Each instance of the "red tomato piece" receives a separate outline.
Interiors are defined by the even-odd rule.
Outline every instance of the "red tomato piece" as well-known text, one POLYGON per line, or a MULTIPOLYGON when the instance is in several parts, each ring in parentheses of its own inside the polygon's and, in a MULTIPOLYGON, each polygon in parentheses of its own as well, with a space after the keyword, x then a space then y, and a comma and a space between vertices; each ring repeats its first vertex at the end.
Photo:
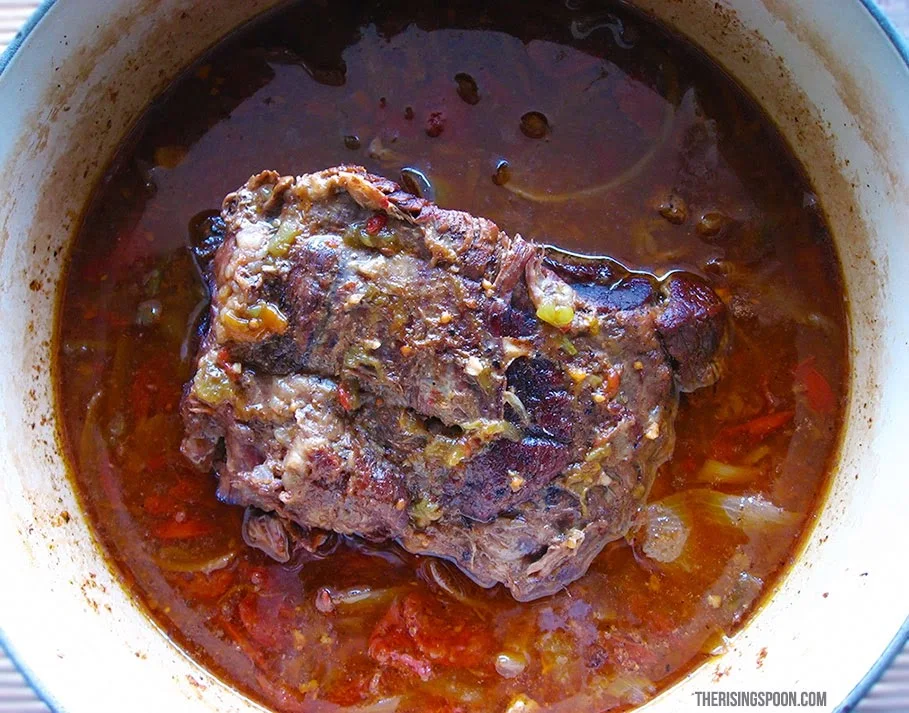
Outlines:
POLYGON ((218 570, 207 575, 203 573, 194 574, 191 579, 182 581, 181 586, 184 593, 196 599, 209 600, 214 600, 224 595, 233 584, 235 579, 235 572, 225 568, 218 570))
POLYGON ((752 448, 774 433, 790 423, 794 416, 794 410, 784 410, 761 415, 742 423, 724 427, 714 439, 711 448, 712 456, 723 460, 730 460, 741 454, 744 450, 752 448))
POLYGON ((376 626, 370 639, 369 655, 378 662, 409 670, 424 680, 431 678, 434 666, 469 668, 478 668, 491 663, 496 647, 496 642, 487 626, 472 609, 453 602, 437 599, 426 594, 412 593, 395 602, 376 626))
POLYGON ((606 381, 606 397, 610 399, 614 398, 618 393, 621 382, 621 374, 617 369, 609 368, 606 381))
POLYGON ((352 408, 353 404, 353 398, 349 389, 344 383, 340 383, 337 390, 338 398, 340 404, 344 410, 349 412, 352 408))
POLYGON ((279 629, 282 625, 277 617, 275 608, 271 606, 274 597, 269 598, 268 606, 264 605, 263 598, 258 594, 250 593, 240 600, 237 609, 239 619, 253 641, 263 647, 273 650, 278 647, 279 637, 279 629))
POLYGON ((784 410, 762 415, 743 423, 723 430, 730 435, 736 435, 741 434, 747 436, 754 442, 759 442, 791 421, 794 416, 794 410, 784 410))
POLYGON ((363 702, 372 695, 370 689, 373 676, 373 671, 355 671, 344 675, 331 682, 324 690, 320 689, 319 697, 341 706, 354 706, 363 702))
POLYGON ((809 406, 818 413, 825 414, 831 414, 835 411, 837 404, 837 399, 827 379, 818 370, 814 365, 814 357, 804 361, 796 367, 795 375, 797 385, 804 394, 809 406))
POLYGON ((220 618, 219 624, 226 634, 228 639, 236 645, 242 652, 255 666, 261 670, 265 670, 268 662, 264 654, 256 644, 247 636, 245 631, 240 627, 226 618, 220 618))
POLYGON ((370 217, 366 222, 365 229, 368 234, 373 236, 378 234, 387 224, 387 215, 383 213, 378 213, 370 217))

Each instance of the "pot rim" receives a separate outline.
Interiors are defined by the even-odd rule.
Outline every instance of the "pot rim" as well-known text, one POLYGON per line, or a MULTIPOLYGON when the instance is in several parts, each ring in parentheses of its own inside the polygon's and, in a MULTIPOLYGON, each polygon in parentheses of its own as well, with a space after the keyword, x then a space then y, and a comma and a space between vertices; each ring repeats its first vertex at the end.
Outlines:
MULTIPOLYGON (((839 713, 847 713, 855 708, 890 667, 899 654, 909 643, 909 615, 903 623, 887 646, 869 670, 835 709, 839 713)), ((62 710, 53 694, 43 686, 38 673, 33 670, 19 657, 13 644, 0 627, 0 644, 30 687, 52 711, 62 710)), ((875 0, 857 0, 883 32, 903 62, 909 67, 909 40, 900 33, 875 0)), ((5 71, 27 38, 58 0, 41 0, 39 5, 0 56, 0 76, 5 71)))

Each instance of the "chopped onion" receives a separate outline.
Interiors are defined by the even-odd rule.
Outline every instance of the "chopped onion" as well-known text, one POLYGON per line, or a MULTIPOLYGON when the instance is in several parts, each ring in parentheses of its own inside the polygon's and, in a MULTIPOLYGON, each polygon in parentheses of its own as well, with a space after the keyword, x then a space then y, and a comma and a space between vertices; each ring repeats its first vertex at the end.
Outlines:
POLYGON ((693 506, 700 507, 708 517, 721 524, 729 523, 741 528, 750 538, 774 527, 793 525, 798 521, 799 515, 784 510, 775 505, 759 494, 747 495, 731 495, 705 489, 697 489, 682 492, 670 497, 686 497, 693 506))
POLYGON ((666 105, 659 136, 642 156, 620 173, 604 183, 559 193, 544 188, 531 189, 516 185, 514 180, 504 184, 504 188, 527 200, 539 203, 559 203, 592 198, 611 191, 637 178, 661 152, 671 137, 675 123, 676 109, 679 99, 679 89, 677 76, 674 67, 666 66, 666 82, 668 86, 666 94, 666 105))
POLYGON ((588 451, 584 459, 586 463, 595 462, 600 462, 609 456, 612 452, 612 443, 607 441, 601 445, 595 447, 588 451))
POLYGON ((509 679, 514 678, 523 673, 527 665, 527 658, 523 653, 503 652, 497 655, 495 661, 496 672, 504 678, 509 679))
POLYGON ((444 513, 440 505, 432 501, 426 495, 411 506, 410 516, 414 523, 418 528, 423 529, 427 527, 432 523, 441 519, 444 513))
POLYGON ((743 464, 749 466, 753 466, 768 456, 771 452, 771 448, 765 444, 763 444, 755 448, 747 454, 742 460, 743 464))
POLYGON ((512 699, 505 713, 535 713, 541 709, 538 703, 524 694, 519 694, 512 699))
POLYGON ((298 236, 302 233, 302 229, 289 221, 283 221, 269 241, 266 249, 268 254, 274 257, 285 257, 289 252, 298 236))
POLYGON ((574 289, 551 270, 543 265, 541 256, 537 256, 529 261, 525 269, 525 279, 531 301, 536 309, 536 315, 538 319, 555 327, 563 330, 569 328, 574 319, 577 297, 574 289))
POLYGON ((746 571, 741 571, 734 577, 728 590, 723 597, 722 606, 727 615, 731 615, 733 623, 739 620, 750 610, 763 589, 764 583, 762 579, 746 571))
POLYGON ((483 603, 471 597, 468 591, 470 585, 465 576, 448 564, 435 558, 428 558, 421 563, 419 570, 421 577, 428 582, 435 585, 443 592, 452 598, 475 609, 482 608, 483 603))
POLYGON ((368 705, 349 707, 343 707, 337 708, 338 713, 395 713, 399 706, 401 699, 400 695, 395 697, 385 698, 368 705))
POLYGON ((391 149, 385 146, 381 138, 377 136, 370 141, 367 150, 368 156, 384 164, 390 164, 397 163, 402 164, 405 162, 405 158, 402 154, 391 149))
POLYGON ((732 484, 741 484, 751 482, 762 472, 755 467, 734 465, 711 459, 707 459, 697 474, 697 480, 701 482, 732 484))
POLYGON ((742 528, 749 537, 753 537, 763 531, 771 528, 795 525, 799 518, 799 514, 786 511, 767 500, 760 495, 751 495, 732 499, 728 506, 731 510, 729 519, 742 528))
POLYGON ((555 302, 542 302, 536 310, 536 315, 540 320, 558 328, 563 328, 569 326, 573 321, 575 314, 573 306, 565 304, 559 304, 555 302))
POLYGON ((739 527, 750 539, 775 528, 795 525, 801 515, 784 510, 773 504, 760 494, 742 495, 732 495, 705 488, 697 488, 675 493, 651 504, 646 508, 637 530, 629 538, 631 542, 639 547, 642 554, 657 561, 681 564, 680 557, 692 518, 703 517, 716 524, 739 527))
POLYGON ((513 361, 518 358, 532 355, 534 350, 532 345, 528 341, 507 337, 502 338, 503 350, 503 354, 506 368, 513 361))
POLYGON ((437 675, 426 684, 426 689, 444 699, 465 704, 478 704, 484 700, 484 693, 478 684, 477 679, 459 676, 455 671, 447 675, 437 675))
POLYGON ((503 400, 509 405, 510 405, 524 425, 528 424, 530 421, 529 415, 523 403, 517 395, 513 391, 506 389, 503 394, 503 400))
POLYGON ((643 676, 636 674, 620 674, 605 688, 606 692, 623 701, 636 705, 643 704, 655 691, 655 686, 651 680, 643 676))
POLYGON ((710 634, 701 646, 700 651, 702 653, 713 656, 723 655, 727 652, 732 641, 723 630, 719 629, 710 634))
POLYGON ((215 571, 225 568, 232 562, 237 553, 233 550, 211 557, 202 559, 187 555, 185 551, 178 547, 162 547, 155 557, 155 561, 164 570, 174 572, 210 574, 215 571))
POLYGON ((663 563, 675 562, 681 555, 687 542, 690 532, 678 508, 656 502, 647 507, 644 514, 644 521, 641 531, 641 550, 644 555, 653 560, 663 563))
POLYGON ((384 595, 386 590, 375 590, 368 587, 363 588, 353 588, 348 590, 337 592, 333 592, 331 595, 333 603, 339 604, 342 603, 351 604, 371 600, 384 595))
POLYGON ((344 590, 338 590, 326 589, 330 597, 331 604, 334 606, 351 606, 362 604, 375 605, 390 601, 402 591, 402 587, 395 587, 376 589, 368 587, 355 587, 344 590))
MULTIPOLYGON (((508 421, 503 419, 489 419, 481 418, 459 424, 463 431, 473 438, 477 438, 484 443, 488 441, 496 439, 501 436, 510 440, 517 441, 521 439, 521 435, 514 425, 508 421)), ((506 395, 505 400, 509 401, 506 395)))

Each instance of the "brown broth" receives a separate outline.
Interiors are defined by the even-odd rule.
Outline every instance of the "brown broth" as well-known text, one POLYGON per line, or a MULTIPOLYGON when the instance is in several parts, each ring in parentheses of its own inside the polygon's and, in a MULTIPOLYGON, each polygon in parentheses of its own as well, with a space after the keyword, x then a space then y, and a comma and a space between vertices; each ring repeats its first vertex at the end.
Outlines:
POLYGON ((384 701, 376 711, 504 711, 523 695, 554 711, 598 711, 638 704, 698 664, 745 620, 788 563, 822 493, 837 442, 846 384, 846 324, 839 266, 812 191, 775 129, 729 78, 681 41, 615 4, 506 2, 437 12, 413 2, 355 3, 300 3, 227 39, 153 104, 99 186, 73 250, 60 311, 57 372, 59 406, 75 482, 98 536, 129 587, 176 642, 225 680, 278 711, 326 711, 384 701), (674 458, 660 471, 651 500, 696 488, 761 496, 789 514, 748 532, 687 505, 690 532, 683 563, 660 565, 623 540, 609 544, 585 577, 553 597, 522 605, 500 588, 482 591, 448 564, 351 539, 338 540, 330 554, 299 566, 279 565, 240 541, 241 510, 216 501, 214 478, 193 471, 180 455, 182 387, 189 377, 206 295, 190 252, 200 217, 218 209, 223 196, 263 168, 298 174, 350 162, 395 179, 406 166, 427 175, 439 204, 490 217, 507 231, 575 250, 606 254, 658 274, 685 268, 707 276, 734 314, 735 334, 728 373, 717 386, 682 397, 674 458), (409 596, 419 624, 443 649, 460 636, 442 623, 462 622, 485 647, 478 663, 442 662, 427 681, 374 662, 367 653, 370 635, 393 603, 409 596), (707 459, 740 465, 759 457, 748 482, 717 485, 698 480, 707 459), (540 203, 512 190, 553 195, 607 184, 619 175, 625 182, 580 199, 540 203))

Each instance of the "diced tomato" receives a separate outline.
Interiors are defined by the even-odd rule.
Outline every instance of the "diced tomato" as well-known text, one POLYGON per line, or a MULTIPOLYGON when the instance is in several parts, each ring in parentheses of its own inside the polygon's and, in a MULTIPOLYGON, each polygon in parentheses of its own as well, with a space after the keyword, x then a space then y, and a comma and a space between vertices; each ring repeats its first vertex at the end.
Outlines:
POLYGON ((337 390, 338 395, 338 399, 342 407, 346 411, 350 411, 353 406, 353 397, 348 387, 344 383, 340 383, 337 390))
POLYGON ((181 522, 174 520, 170 520, 159 524, 153 528, 153 534, 157 537, 163 539, 189 539, 209 534, 214 531, 211 523, 206 522, 199 520, 188 520, 181 522))
POLYGON ((463 605, 414 592, 396 601, 375 627, 369 642, 369 655, 380 663, 411 671, 425 681, 432 676, 434 666, 455 667, 475 669, 491 661, 496 645, 495 639, 487 626, 473 610, 463 605))
POLYGON ((324 690, 320 690, 320 697, 340 706, 354 706, 363 702, 371 696, 370 686, 372 682, 373 672, 369 671, 356 671, 338 677, 324 686, 324 690))
POLYGON ((235 571, 225 568, 208 574, 200 573, 194 574, 190 579, 182 581, 181 587, 184 593, 196 599, 213 600, 223 596, 234 583, 236 575, 235 571))
POLYGON ((397 600, 390 608, 383 619, 378 622, 370 638, 368 652, 371 658, 382 664, 389 664, 397 668, 411 671, 423 680, 428 680, 432 674, 432 667, 430 662, 420 655, 413 640, 408 633, 403 610, 404 606, 402 600, 397 600))
POLYGON ((366 221, 365 230, 370 235, 377 235, 387 224, 387 215, 383 213, 377 213, 371 217, 366 221))
POLYGON ((495 640, 486 625, 476 617, 471 610, 463 606, 427 607, 414 598, 405 607, 405 619, 408 624, 408 630, 420 650, 434 662, 447 666, 469 668, 478 667, 491 658, 490 654, 495 651, 495 640))
POLYGON ((741 434, 747 436, 755 444, 781 428, 790 422, 794 415, 794 410, 784 410, 758 416, 744 423, 729 427, 722 430, 729 435, 741 434))
POLYGON ((252 640, 261 646, 271 650, 277 650, 281 641, 287 637, 281 612, 281 597, 265 596, 251 592, 241 599, 237 608, 239 618, 252 640))
POLYGON ((731 460, 740 455, 747 449, 752 448, 771 435, 790 423, 794 416, 794 410, 784 410, 760 415, 745 422, 725 427, 715 437, 711 446, 711 455, 720 460, 731 460))
POLYGON ((219 617, 219 623, 230 641, 231 641, 249 658, 252 663, 260 669, 264 670, 267 665, 267 660, 263 651, 251 640, 247 634, 240 626, 225 618, 219 617))
POLYGON ((796 384, 803 393, 810 407, 817 412, 823 414, 831 414, 836 410, 837 399, 828 381, 818 370, 813 363, 815 358, 811 357, 798 365, 795 370, 796 384))
POLYGON ((621 374, 619 370, 612 368, 608 370, 606 381, 606 397, 610 399, 614 398, 618 393, 621 381, 621 374))
POLYGON ((271 632, 261 625, 262 621, 258 614, 257 597, 255 594, 250 594, 240 600, 238 607, 238 613, 240 620, 247 631, 256 642, 266 647, 272 647, 276 645, 275 638, 271 632))

